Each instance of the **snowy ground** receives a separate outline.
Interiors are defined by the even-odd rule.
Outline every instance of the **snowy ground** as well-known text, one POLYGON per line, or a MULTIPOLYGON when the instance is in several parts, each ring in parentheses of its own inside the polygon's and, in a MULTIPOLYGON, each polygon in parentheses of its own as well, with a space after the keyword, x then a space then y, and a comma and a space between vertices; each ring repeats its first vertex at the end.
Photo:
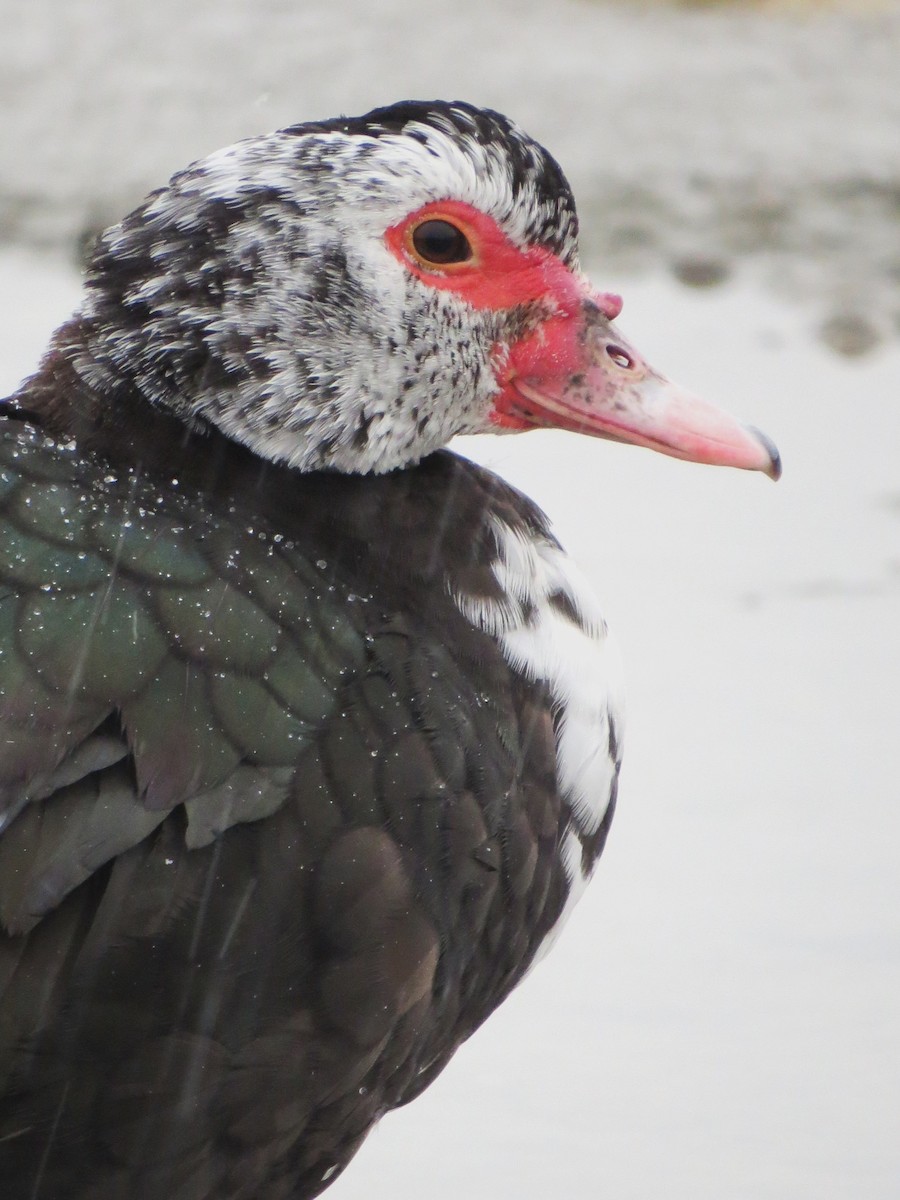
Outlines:
POLYGON ((650 359, 684 383, 750 418, 776 439, 786 461, 783 481, 686 465, 640 451, 553 434, 483 441, 466 448, 540 501, 601 592, 626 656, 631 706, 620 811, 596 880, 555 951, 418 1102, 383 1122, 328 1200, 498 1198, 597 1200, 895 1200, 900 1193, 900 538, 900 237, 900 7, 894 1, 815 16, 764 17, 727 6, 713 11, 632 10, 588 0, 481 0, 308 4, 227 0, 127 5, 109 0, 0 0, 0 237, 12 244, 0 254, 0 395, 34 364, 48 333, 77 299, 70 251, 80 230, 108 219, 186 160, 246 132, 411 95, 460 95, 511 111, 561 157, 581 199, 589 264, 598 283, 626 294, 623 327, 650 359), (675 283, 679 279, 725 283, 699 291, 675 283))

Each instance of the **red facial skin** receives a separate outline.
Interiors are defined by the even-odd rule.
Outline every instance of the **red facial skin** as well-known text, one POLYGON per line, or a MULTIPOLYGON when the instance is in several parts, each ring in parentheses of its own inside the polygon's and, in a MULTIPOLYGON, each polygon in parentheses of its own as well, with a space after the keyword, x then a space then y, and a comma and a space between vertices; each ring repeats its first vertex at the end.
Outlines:
POLYGON ((651 368, 610 325, 623 308, 618 295, 598 292, 544 246, 517 247, 490 217, 462 201, 442 201, 425 205, 385 232, 386 244, 406 268, 427 286, 452 292, 477 309, 502 310, 538 302, 548 314, 538 326, 509 347, 498 348, 495 366, 499 388, 489 419, 500 431, 555 427, 645 446, 679 458, 762 471, 776 479, 781 472, 777 450, 765 436, 745 426, 721 410, 675 386, 651 368), (426 262, 413 246, 412 232, 426 220, 445 220, 463 231, 473 252, 465 261, 441 265, 426 262))

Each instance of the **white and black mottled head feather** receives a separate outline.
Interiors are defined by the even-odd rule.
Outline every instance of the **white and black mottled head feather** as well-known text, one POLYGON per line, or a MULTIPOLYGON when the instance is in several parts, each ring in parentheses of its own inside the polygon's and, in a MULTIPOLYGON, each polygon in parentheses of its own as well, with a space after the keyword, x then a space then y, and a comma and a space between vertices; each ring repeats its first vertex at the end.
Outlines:
POLYGON ((493 367, 495 349, 520 334, 535 317, 526 310, 485 311, 448 292, 429 289, 400 265, 385 244, 384 231, 424 203, 461 200, 493 218, 514 245, 545 247, 573 269, 577 262, 577 224, 572 194, 559 167, 547 152, 502 115, 460 103, 407 102, 374 111, 363 117, 300 125, 234 144, 188 167, 100 239, 88 272, 82 319, 87 335, 72 362, 79 377, 90 389, 113 398, 123 385, 190 424, 210 423, 265 457, 305 469, 331 467, 346 471, 383 471, 414 462, 460 433, 484 431, 497 384, 493 367))

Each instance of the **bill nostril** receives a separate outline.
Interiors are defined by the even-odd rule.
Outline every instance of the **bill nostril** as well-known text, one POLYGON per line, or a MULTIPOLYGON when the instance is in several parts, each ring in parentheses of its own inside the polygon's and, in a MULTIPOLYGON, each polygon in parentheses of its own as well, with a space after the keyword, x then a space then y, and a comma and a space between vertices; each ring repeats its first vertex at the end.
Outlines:
POLYGON ((633 368, 634 362, 631 356, 621 347, 614 344, 606 345, 606 353, 613 361, 618 366, 624 370, 629 370, 633 368))

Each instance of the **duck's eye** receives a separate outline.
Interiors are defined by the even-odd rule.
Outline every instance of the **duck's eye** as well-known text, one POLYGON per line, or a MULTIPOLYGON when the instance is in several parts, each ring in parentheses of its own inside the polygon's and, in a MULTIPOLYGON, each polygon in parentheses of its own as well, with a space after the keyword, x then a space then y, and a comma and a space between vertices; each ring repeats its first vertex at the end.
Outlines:
POLYGON ((411 232, 411 243, 417 257, 425 265, 442 266, 467 262, 472 256, 472 248, 466 235, 458 226, 444 219, 429 219, 416 226, 411 232))

